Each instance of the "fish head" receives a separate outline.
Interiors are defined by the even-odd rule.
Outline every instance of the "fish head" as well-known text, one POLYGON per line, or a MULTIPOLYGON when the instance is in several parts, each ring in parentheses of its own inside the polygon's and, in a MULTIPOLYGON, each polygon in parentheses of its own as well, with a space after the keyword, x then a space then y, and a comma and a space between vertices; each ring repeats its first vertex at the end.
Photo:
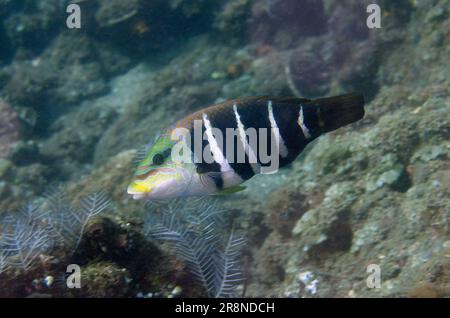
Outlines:
POLYGON ((143 159, 139 162, 132 180, 127 189, 128 194, 132 195, 133 199, 168 199, 182 196, 186 191, 189 185, 189 177, 192 173, 187 164, 178 160, 174 160, 173 151, 175 146, 182 142, 181 140, 174 140, 170 136, 162 135, 155 142, 147 151, 143 159))

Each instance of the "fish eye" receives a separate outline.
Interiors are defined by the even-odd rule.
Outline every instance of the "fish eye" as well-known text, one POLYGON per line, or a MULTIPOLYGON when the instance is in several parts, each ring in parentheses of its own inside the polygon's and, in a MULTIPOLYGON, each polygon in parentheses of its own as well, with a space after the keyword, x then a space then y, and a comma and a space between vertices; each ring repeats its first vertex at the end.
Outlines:
POLYGON ((152 160, 153 164, 155 165, 159 165, 163 164, 164 160, 164 158, 163 154, 159 153, 155 155, 154 156, 152 160))
POLYGON ((169 148, 164 151, 160 153, 155 154, 152 160, 153 164, 155 165, 159 165, 163 164, 165 159, 169 157, 171 154, 171 149, 169 148))

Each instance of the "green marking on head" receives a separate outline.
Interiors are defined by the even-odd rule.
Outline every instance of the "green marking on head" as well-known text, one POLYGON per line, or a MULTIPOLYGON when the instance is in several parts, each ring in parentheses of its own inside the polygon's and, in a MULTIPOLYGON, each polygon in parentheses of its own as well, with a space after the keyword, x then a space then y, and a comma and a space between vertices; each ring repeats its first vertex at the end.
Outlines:
POLYGON ((139 164, 135 173, 135 177, 144 174, 145 174, 154 169, 162 166, 171 160, 171 153, 174 143, 169 136, 163 135, 159 137, 149 150, 145 157, 139 164))

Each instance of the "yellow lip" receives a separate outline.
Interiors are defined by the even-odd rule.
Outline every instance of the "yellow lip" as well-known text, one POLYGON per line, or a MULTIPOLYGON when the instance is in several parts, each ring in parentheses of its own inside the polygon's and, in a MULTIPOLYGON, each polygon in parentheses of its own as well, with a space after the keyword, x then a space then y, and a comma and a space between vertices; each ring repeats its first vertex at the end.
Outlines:
POLYGON ((160 168, 151 171, 144 176, 144 175, 136 177, 129 185, 127 189, 127 193, 133 196, 134 199, 139 199, 149 197, 149 195, 155 193, 155 190, 160 189, 159 187, 160 185, 169 183, 172 181, 180 181, 183 176, 174 169, 164 168, 160 168))
POLYGON ((128 186, 127 191, 128 194, 136 194, 149 193, 153 190, 149 188, 149 187, 145 185, 145 182, 141 182, 135 181, 128 186))

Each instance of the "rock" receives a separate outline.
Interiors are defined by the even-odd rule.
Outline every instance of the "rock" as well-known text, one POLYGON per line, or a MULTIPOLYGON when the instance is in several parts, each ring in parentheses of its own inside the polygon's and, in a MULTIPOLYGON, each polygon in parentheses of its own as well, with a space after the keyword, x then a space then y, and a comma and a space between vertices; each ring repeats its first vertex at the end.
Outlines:
POLYGON ((425 145, 424 147, 417 151, 415 153, 412 157, 411 160, 412 163, 420 161, 423 162, 427 162, 435 160, 440 158, 444 160, 445 157, 450 158, 450 144, 446 143, 444 143, 440 145, 425 145))
POLYGON ((11 161, 18 165, 26 165, 38 161, 40 156, 39 151, 39 145, 34 141, 30 140, 28 141, 20 141, 15 144, 12 150, 11 157, 11 161))
POLYGON ((96 13, 95 17, 97 24, 101 27, 110 27, 125 21, 132 18, 137 15, 140 9, 140 0, 122 1, 116 1, 118 0, 109 1, 99 0, 100 5, 96 13))
POLYGON ((289 238, 291 234, 292 230, 296 223, 308 209, 310 202, 308 202, 308 197, 302 193, 294 191, 288 188, 289 189, 282 188, 272 195, 268 202, 267 211, 267 219, 266 224, 271 228, 278 232, 282 237, 289 238))
MULTIPOLYGON (((5 19, 4 24, 7 36, 13 49, 22 48, 33 51, 38 51, 47 45, 56 33, 60 26, 64 25, 64 19, 62 14, 57 14, 64 9, 61 2, 57 0, 51 0, 44 3, 30 2, 24 4, 25 12, 15 12, 5 19)), ((2 7, 2 11, 8 8, 9 5, 13 9, 13 4, 4 4, 5 8, 2 7)))
POLYGON ((388 186, 395 190, 404 192, 410 186, 410 182, 406 174, 405 167, 399 162, 399 158, 394 154, 387 154, 381 158, 380 164, 371 172, 372 176, 369 176, 369 180, 366 186, 366 191, 373 191, 384 186, 388 186))
POLYGON ((220 32, 226 37, 243 37, 245 28, 247 20, 249 13, 249 7, 252 1, 250 0, 234 0, 232 1, 227 1, 221 10, 217 12, 214 20, 213 27, 220 32))
POLYGON ((126 269, 109 262, 92 262, 83 268, 81 272, 82 274, 81 280, 84 288, 81 288, 77 294, 80 294, 85 297, 103 298, 106 297, 126 297, 129 295, 130 287, 128 279, 129 275, 126 269))
POLYGON ((20 125, 19 118, 17 114, 11 107, 8 103, 0 98, 0 159, 7 158, 12 152, 16 142, 18 142, 20 138, 20 125))
POLYGON ((11 170, 12 166, 11 162, 5 159, 0 159, 0 179, 5 179, 8 175, 11 170))

